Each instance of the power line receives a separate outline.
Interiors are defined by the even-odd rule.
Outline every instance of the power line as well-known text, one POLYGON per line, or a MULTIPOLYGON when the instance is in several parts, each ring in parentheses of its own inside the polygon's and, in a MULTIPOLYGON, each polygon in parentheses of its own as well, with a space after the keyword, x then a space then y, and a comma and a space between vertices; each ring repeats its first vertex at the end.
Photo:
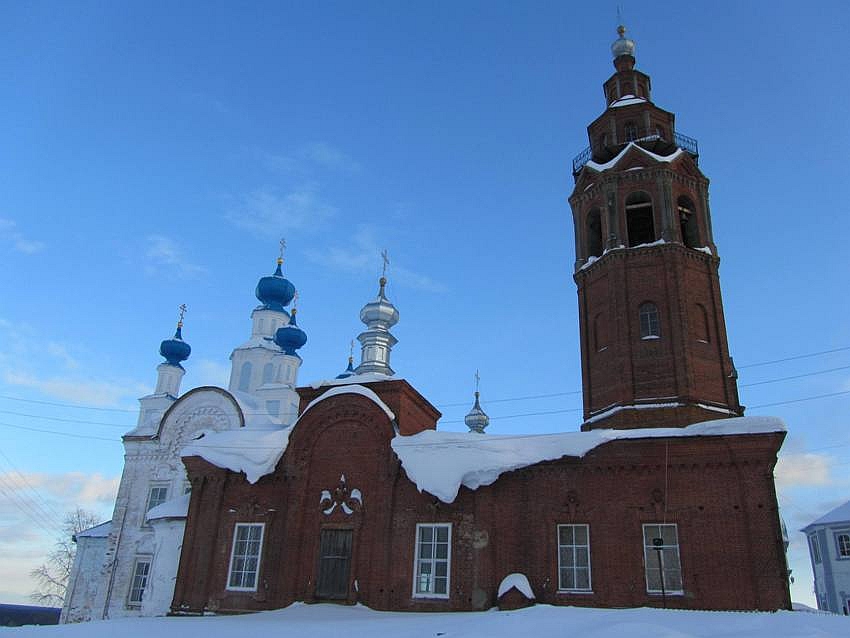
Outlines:
POLYGON ((749 409, 753 409, 783 405, 815 400, 850 394, 850 390, 843 391, 819 395, 794 399, 783 401, 749 406, 749 409))
POLYGON ((14 412, 10 411, 0 410, 0 414, 4 414, 55 421, 68 423, 88 425, 107 426, 114 427, 129 428, 133 425, 126 424, 95 422, 87 420, 70 419, 40 415, 14 412))
MULTIPOLYGON (((111 427, 132 428, 132 424, 112 423, 49 416, 0 410, 0 414, 54 421, 65 423, 111 427)), ((850 366, 840 366, 827 369, 744 384, 739 387, 744 388, 798 379, 850 369, 850 366)), ((578 395, 581 391, 563 392, 522 396, 481 401, 486 405, 500 403, 578 395)), ((492 416, 490 420, 500 420, 525 417, 554 415, 583 411, 580 407, 563 409, 492 416)), ((1 394, 0 398, 59 407, 69 407, 109 411, 132 412, 137 411, 114 408, 104 408, 25 399, 1 394)), ((850 350, 849 346, 751 364, 742 367, 752 367, 812 357, 841 351, 850 350)), ((833 393, 750 406, 750 409, 770 407, 839 396, 850 392, 833 393)), ((0 425, 33 431, 100 440, 115 440, 106 438, 52 431, 0 423, 0 425)), ((465 406, 470 403, 466 401, 461 403, 438 403, 438 407, 456 407, 465 406)), ((251 412, 243 411, 243 416, 266 415, 266 412, 251 412)), ((446 424, 464 423, 462 418, 442 421, 446 424)))
POLYGON ((5 460, 8 465, 12 470, 20 479, 22 483, 35 498, 34 500, 38 506, 46 515, 52 519, 61 519, 62 515, 53 508, 53 507, 28 480, 24 475, 1 449, 0 454, 5 460))
POLYGON ((773 360, 748 364, 736 367, 740 370, 740 369, 756 367, 768 365, 807 358, 844 351, 850 350, 850 346, 846 346, 827 350, 799 355, 773 360))
POLYGON ((53 406, 56 407, 63 407, 83 409, 102 411, 108 411, 134 413, 139 411, 137 409, 115 408, 111 408, 96 406, 92 406, 81 404, 76 404, 53 402, 45 401, 41 400, 27 399, 20 397, 5 395, 0 395, 0 399, 4 399, 29 403, 53 406))
POLYGON ((843 366, 834 368, 796 375, 760 381, 741 385, 740 387, 750 387, 767 384, 796 379, 824 374, 832 372, 850 369, 850 366, 843 366))
POLYGON ((5 423, 0 423, 0 426, 21 430, 57 435, 75 438, 107 441, 117 443, 121 443, 117 439, 80 434, 50 430, 46 430, 37 428, 33 428, 5 423))

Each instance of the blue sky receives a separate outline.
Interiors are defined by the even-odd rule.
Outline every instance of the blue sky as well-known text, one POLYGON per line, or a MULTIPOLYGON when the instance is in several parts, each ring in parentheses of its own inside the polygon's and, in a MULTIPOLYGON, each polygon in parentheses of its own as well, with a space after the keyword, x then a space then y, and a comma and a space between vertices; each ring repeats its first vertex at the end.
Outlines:
MULTIPOLYGON (((15 559, 1 569, 0 600, 19 602, 32 587, 25 574, 43 555, 62 512, 79 504, 107 515, 123 460, 119 436, 134 423, 135 398, 153 389, 159 340, 171 335, 179 303, 189 304, 184 334, 193 349, 183 387, 226 382, 229 352, 249 335, 255 280, 273 270, 279 237, 288 238, 286 274, 300 290, 299 323, 308 335, 300 381, 333 376, 344 367, 361 306, 376 293, 381 248, 390 251, 389 295, 401 313, 392 365, 444 412, 444 429, 461 429, 478 368, 491 433, 574 431, 581 419, 577 306, 574 281, 570 159, 587 145, 585 126, 605 108, 601 85, 613 70, 608 47, 615 36, 616 6, 548 2, 324 3, 284 6, 277 3, 80 3, 3 3, 0 122, 0 421, 0 548, 15 559), (544 394, 546 399, 500 401, 544 394)), ((850 11, 843 2, 704 3, 647 2, 622 4, 639 68, 653 77, 653 101, 677 114, 677 129, 700 140, 700 166, 708 176, 731 353, 739 367, 742 403, 754 407, 850 390, 850 333, 847 290, 849 85, 839 63, 850 11), (767 365, 755 364, 830 350, 835 352, 767 365)), ((792 531, 850 497, 849 394, 750 410, 784 417, 790 427, 778 475, 783 513, 792 531)), ((811 602, 811 578, 801 534, 793 534, 794 599, 811 602)))

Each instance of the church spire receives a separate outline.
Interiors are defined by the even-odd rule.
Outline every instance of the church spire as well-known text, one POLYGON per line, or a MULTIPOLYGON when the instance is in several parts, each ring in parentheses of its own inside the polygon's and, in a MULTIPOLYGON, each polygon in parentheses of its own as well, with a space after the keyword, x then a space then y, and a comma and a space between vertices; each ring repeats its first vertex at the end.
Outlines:
POLYGON ((383 261, 383 267, 382 274, 379 280, 379 290, 376 300, 365 305, 360 312, 360 319, 368 328, 357 337, 361 344, 361 362, 355 371, 359 374, 373 372, 390 376, 395 373, 390 366, 390 353, 397 340, 389 331, 399 320, 399 313, 395 306, 387 299, 385 290, 387 282, 386 271, 389 261, 386 250, 381 253, 383 261))

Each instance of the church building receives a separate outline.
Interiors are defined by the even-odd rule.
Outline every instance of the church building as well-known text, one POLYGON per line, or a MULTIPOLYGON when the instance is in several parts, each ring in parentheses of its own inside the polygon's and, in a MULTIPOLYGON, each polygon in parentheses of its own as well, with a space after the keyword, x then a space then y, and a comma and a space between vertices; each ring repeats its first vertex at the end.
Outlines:
POLYGON ((532 603, 609 607, 657 606, 722 610, 790 609, 788 578, 773 472, 786 429, 779 418, 745 416, 737 394, 737 374, 728 348, 708 199, 708 180, 699 169, 697 141, 676 131, 674 115, 652 103, 650 78, 635 68, 635 44, 621 27, 612 48, 615 72, 603 85, 606 109, 587 128, 590 146, 573 161, 574 189, 569 199, 574 220, 584 416, 579 428, 560 434, 511 436, 486 433, 488 422, 477 391, 464 433, 438 431, 440 412, 389 365, 399 311, 388 299, 384 276, 375 299, 362 308, 361 363, 333 378, 296 388, 299 354, 307 338, 288 310, 295 288, 280 271, 260 282, 251 341, 234 351, 230 389, 198 388, 176 399, 186 348, 164 342, 161 381, 154 396, 143 398, 139 426, 124 437, 129 457, 117 500, 147 505, 116 505, 102 577, 108 577, 95 617, 142 613, 234 613, 279 608, 295 601, 357 603, 384 610, 443 611, 514 607, 532 603), (148 449, 146 464, 130 471, 135 447, 148 449), (166 490, 150 508, 159 481, 166 490))

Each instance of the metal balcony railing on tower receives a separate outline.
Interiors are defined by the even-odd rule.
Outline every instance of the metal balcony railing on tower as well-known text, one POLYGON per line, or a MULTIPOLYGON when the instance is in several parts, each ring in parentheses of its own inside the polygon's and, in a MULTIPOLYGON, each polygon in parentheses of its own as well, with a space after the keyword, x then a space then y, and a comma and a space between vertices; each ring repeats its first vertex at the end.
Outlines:
POLYGON ((572 161, 573 177, 577 177, 582 168, 592 159, 597 162, 604 163, 616 156, 628 142, 634 142, 651 152, 667 155, 676 148, 680 148, 691 155, 698 162, 699 154, 698 143, 696 139, 674 131, 672 143, 660 129, 648 130, 630 129, 624 139, 611 141, 607 136, 596 147, 589 146, 576 155, 572 161))

